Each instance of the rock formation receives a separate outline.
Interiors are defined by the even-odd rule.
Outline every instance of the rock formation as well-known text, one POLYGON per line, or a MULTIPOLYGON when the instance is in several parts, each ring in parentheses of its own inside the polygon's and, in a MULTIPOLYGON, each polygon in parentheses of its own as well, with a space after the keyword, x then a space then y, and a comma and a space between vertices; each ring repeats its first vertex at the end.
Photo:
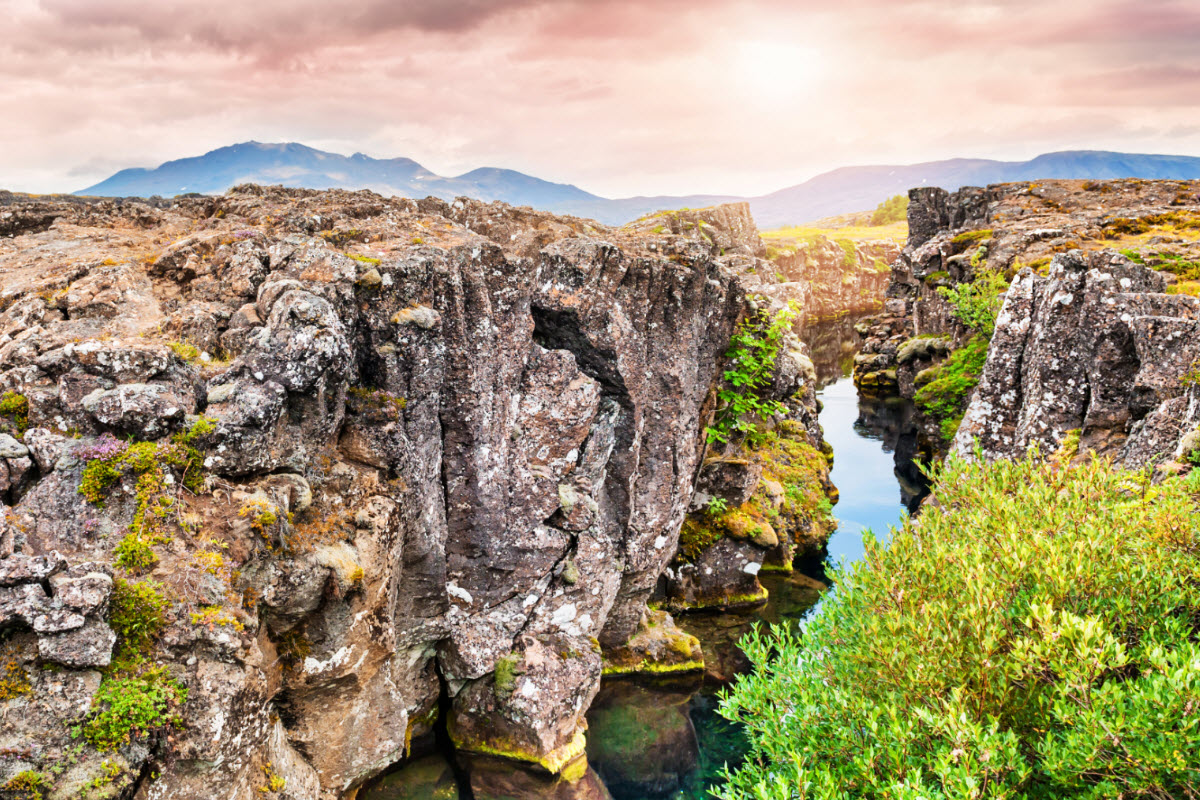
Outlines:
MULTIPOLYGON (((966 455, 978 441, 986 457, 1012 457, 1037 444, 1045 454, 1064 444, 1107 455, 1128 467, 1186 458, 1193 445, 1183 443, 1196 426, 1198 412, 1193 377, 1200 355, 1200 302, 1195 297, 1200 270, 1200 182, 1130 181, 1041 181, 959 190, 917 189, 910 192, 908 244, 893 268, 885 314, 863 328, 869 340, 856 360, 855 379, 863 389, 913 396, 947 355, 963 347, 974 333, 958 320, 939 287, 962 287, 989 270, 1010 281, 981 373, 953 442, 954 449, 966 455)), ((935 438, 938 430, 925 426, 928 437, 935 438)))
MULTIPOLYGON (((0 199, 0 422, 0 486, 6 506, 0 554, 0 782, 44 780, 47 798, 66 798, 85 788, 139 798, 345 798, 441 729, 483 798, 497 759, 525 765, 545 796, 601 796, 584 759, 585 718, 607 660, 660 660, 693 669, 699 648, 661 645, 685 637, 664 613, 646 611, 673 556, 702 463, 721 365, 753 274, 767 266, 746 208, 695 215, 691 235, 623 229, 496 204, 388 199, 369 193, 245 187, 221 197, 145 202, 0 199)), ((775 384, 783 397, 812 395, 803 355, 790 345, 775 384)), ((821 447, 812 397, 791 407, 796 445, 821 447)), ((747 560, 789 546, 765 541, 735 545, 747 560)))

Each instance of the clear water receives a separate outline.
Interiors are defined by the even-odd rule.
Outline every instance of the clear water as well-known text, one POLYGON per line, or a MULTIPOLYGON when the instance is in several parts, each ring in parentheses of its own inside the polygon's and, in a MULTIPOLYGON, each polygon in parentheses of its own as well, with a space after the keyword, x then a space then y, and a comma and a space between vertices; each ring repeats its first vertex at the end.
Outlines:
POLYGON ((878 538, 886 540, 891 527, 898 526, 925 493, 918 468, 901 453, 901 464, 897 466, 895 457, 898 441, 903 435, 903 419, 912 413, 906 401, 894 397, 887 401, 860 399, 852 379, 840 377, 817 394, 823 405, 820 417, 826 441, 832 445, 835 457, 831 478, 841 497, 833 510, 839 524, 827 545, 827 560, 831 563, 849 563, 864 557, 863 532, 870 529, 878 538))

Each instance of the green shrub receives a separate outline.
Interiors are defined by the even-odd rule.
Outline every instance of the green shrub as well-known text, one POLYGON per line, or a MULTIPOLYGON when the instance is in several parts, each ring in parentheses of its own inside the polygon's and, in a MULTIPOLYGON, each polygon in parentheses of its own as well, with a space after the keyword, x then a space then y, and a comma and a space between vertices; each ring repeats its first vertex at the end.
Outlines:
POLYGON ((965 325, 990 339, 994 332, 996 318, 1001 310, 1008 284, 1002 272, 986 269, 980 271, 971 282, 952 286, 943 286, 938 288, 938 293, 951 304, 953 316, 965 325))
POLYGON ((109 624, 118 637, 117 647, 118 659, 125 661, 139 658, 147 653, 166 624, 165 612, 169 605, 168 600, 159 591, 160 587, 152 582, 131 582, 118 578, 114 582, 109 609, 109 624))
POLYGON ((983 336, 975 336, 963 347, 952 352, 946 360, 935 367, 923 371, 921 377, 924 383, 914 395, 913 400, 922 411, 940 424, 943 438, 952 439, 973 391, 978 384, 987 358, 988 342, 983 336))
POLYGON ((873 213, 869 225, 875 227, 905 221, 907 217, 907 209, 910 201, 906 194, 900 194, 892 197, 880 203, 873 213))
POLYGON ((1100 460, 1069 470, 1034 457, 1025 460, 972 466, 953 456, 935 477, 938 502, 894 534, 889 545, 867 535, 865 559, 837 576, 838 587, 797 637, 783 628, 751 634, 742 644, 755 670, 740 679, 722 703, 722 715, 746 726, 752 745, 749 758, 721 793, 725 798, 836 800, 886 798, 1189 798, 1200 792, 1200 532, 1195 498, 1180 478, 1153 487, 1143 474, 1123 472, 1100 460))
POLYGON ((28 417, 29 405, 28 400, 24 395, 9 391, 0 396, 0 417, 5 417, 18 436, 22 436, 28 427, 28 417))
POLYGON ((75 734, 81 736, 98 750, 111 750, 169 726, 182 727, 182 722, 176 713, 187 697, 187 688, 172 678, 164 666, 145 670, 140 674, 106 678, 93 697, 91 714, 75 729, 75 734))

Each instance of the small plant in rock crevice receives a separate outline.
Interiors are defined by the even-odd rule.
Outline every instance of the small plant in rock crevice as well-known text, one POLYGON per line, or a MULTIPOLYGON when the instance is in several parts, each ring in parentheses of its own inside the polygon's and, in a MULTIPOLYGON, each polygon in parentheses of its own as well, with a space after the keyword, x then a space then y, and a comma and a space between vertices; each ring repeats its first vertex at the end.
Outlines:
POLYGON ((23 436, 29 425, 28 419, 29 403, 26 396, 9 390, 0 396, 0 415, 9 425, 18 438, 23 436))
POLYGON ((734 434, 745 434, 754 430, 755 419, 768 420, 783 410, 783 403, 763 396, 773 380, 777 360, 784 337, 800 310, 794 302, 773 316, 768 311, 760 310, 743 321, 732 336, 730 349, 725 353, 731 364, 724 374, 725 386, 718 393, 719 408, 714 424, 705 430, 709 442, 727 442, 734 434))

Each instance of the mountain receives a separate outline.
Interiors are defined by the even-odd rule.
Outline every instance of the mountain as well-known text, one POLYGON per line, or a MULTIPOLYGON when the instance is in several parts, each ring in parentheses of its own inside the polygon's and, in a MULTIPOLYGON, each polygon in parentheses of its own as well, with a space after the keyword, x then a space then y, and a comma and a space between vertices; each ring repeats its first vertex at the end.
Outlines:
POLYGON ((1130 154, 1102 151, 1067 151, 1045 154, 1021 163, 979 159, 953 159, 916 164, 844 167, 817 176, 805 182, 761 197, 746 198, 724 195, 657 196, 608 199, 571 185, 550 182, 509 169, 480 168, 455 177, 441 177, 408 158, 377 159, 358 153, 348 157, 293 143, 268 144, 249 142, 216 149, 201 156, 170 161, 154 169, 126 169, 76 194, 99 196, 172 196, 188 192, 219 193, 240 183, 282 184, 289 187, 370 189, 382 194, 417 198, 432 195, 448 199, 462 195, 593 218, 608 224, 620 224, 661 209, 702 206, 748 199, 759 227, 765 229, 871 208, 884 199, 917 186, 939 186, 952 191, 963 186, 1036 179, 1093 178, 1200 179, 1200 157, 1130 154))

